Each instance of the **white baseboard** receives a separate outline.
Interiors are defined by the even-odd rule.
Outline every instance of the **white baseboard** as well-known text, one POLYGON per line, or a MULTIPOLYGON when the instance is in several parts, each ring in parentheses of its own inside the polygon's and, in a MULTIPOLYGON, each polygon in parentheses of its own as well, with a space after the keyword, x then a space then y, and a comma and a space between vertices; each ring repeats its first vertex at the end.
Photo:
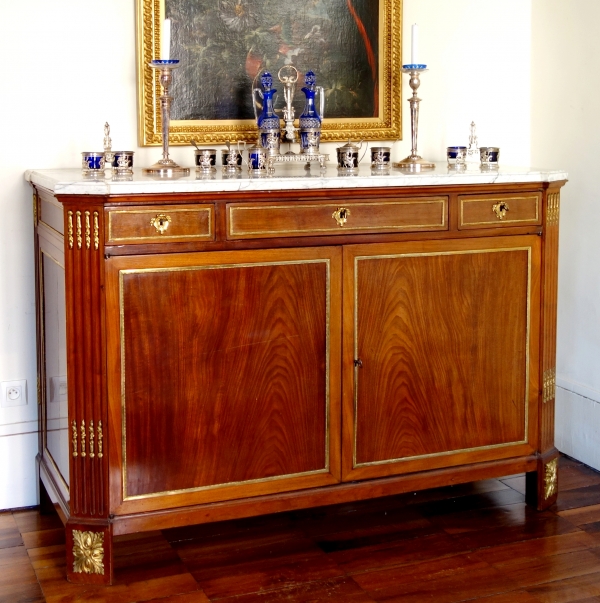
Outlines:
POLYGON ((600 471, 600 402, 590 397, 559 386, 556 393, 555 443, 558 450, 600 471))
POLYGON ((598 391, 580 383, 570 380, 560 375, 557 375, 556 383, 558 387, 578 395, 596 402, 600 404, 600 391, 598 391))

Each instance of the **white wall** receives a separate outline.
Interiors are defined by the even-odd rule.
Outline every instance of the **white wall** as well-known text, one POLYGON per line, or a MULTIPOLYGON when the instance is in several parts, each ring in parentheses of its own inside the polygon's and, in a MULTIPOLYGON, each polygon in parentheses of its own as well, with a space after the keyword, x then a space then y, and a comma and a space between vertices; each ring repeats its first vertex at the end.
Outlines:
MULTIPOLYGON (((78 167, 81 151, 101 148, 104 122, 110 122, 113 147, 133 148, 138 166, 153 163, 160 155, 158 148, 137 148, 135 30, 134 1, 107 0, 94 7, 80 0, 22 0, 4 4, 0 28, 0 55, 12 58, 3 69, 3 139, 0 166, 0 211, 3 217, 0 239, 0 381, 28 379, 29 405, 13 409, 0 409, 0 509, 36 504, 34 456, 37 451, 35 337, 31 193, 22 176, 27 168, 78 167)), ((404 0, 405 32, 413 22, 419 22, 421 58, 431 69, 422 76, 419 149, 425 158, 442 161, 448 144, 466 144, 471 120, 477 121, 481 144, 500 145, 503 164, 529 164, 530 152, 530 58, 531 0, 506 0, 489 4, 478 0, 404 0)), ((410 153, 410 124, 407 99, 411 92, 404 77, 404 140, 393 147, 394 160, 410 153)), ((183 164, 191 165, 190 147, 172 149, 172 158, 183 164)), ((405 56, 409 56, 409 35, 404 42, 405 56)))
POLYGON ((600 138, 600 79, 597 74, 600 63, 600 42, 598 38, 598 24, 600 20, 600 3, 596 0, 533 0, 532 60, 532 161, 537 165, 559 166, 569 172, 569 180, 561 195, 559 273, 556 443, 560 450, 600 470, 600 272, 597 267, 600 257, 600 238, 597 233, 600 222, 600 181, 598 177, 598 142, 600 138))

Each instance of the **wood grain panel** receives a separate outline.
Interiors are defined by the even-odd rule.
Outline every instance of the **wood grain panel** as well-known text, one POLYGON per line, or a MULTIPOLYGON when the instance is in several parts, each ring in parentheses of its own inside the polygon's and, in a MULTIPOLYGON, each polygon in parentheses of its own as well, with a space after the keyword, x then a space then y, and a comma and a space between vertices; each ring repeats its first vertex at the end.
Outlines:
MULTIPOLYGON (((331 481, 332 473, 339 473, 338 457, 332 459, 330 433, 332 407, 339 413, 339 402, 330 400, 330 369, 339 363, 339 338, 334 340, 338 357, 331 358, 331 328, 339 330, 339 305, 335 317, 331 311, 332 296, 339 296, 339 283, 331 290, 332 257, 336 274, 341 267, 341 252, 333 247, 315 257, 314 250, 262 253, 263 261, 245 252, 201 254, 166 258, 166 264, 142 258, 119 258, 121 308, 124 465, 124 500, 252 482, 284 481, 299 476, 310 476, 316 485, 331 481)), ((286 485, 269 484, 265 487, 278 490, 286 485)))
MULTIPOLYGON (((394 471, 401 471, 401 461, 429 457, 428 463, 451 463, 450 453, 484 452, 493 458, 495 447, 526 445, 530 434, 529 380, 531 343, 530 325, 532 270, 539 274, 539 237, 521 237, 509 246, 500 239, 468 243, 461 248, 447 249, 440 243, 431 244, 428 249, 397 245, 353 248, 346 257, 354 264, 353 298, 355 330, 354 355, 361 365, 354 370, 356 398, 353 411, 353 468, 364 467, 370 476, 378 475, 377 465, 394 464, 394 471)), ((389 468, 382 467, 381 474, 388 474, 389 468)))
POLYGON ((349 232, 394 232, 428 230, 447 230, 448 201, 446 196, 403 199, 370 200, 365 202, 340 200, 336 203, 314 203, 289 202, 284 205, 276 204, 227 204, 228 232, 227 239, 310 236, 322 234, 339 235, 349 232), (333 213, 344 207, 347 212, 347 221, 341 226, 336 220, 333 213))
POLYGON ((542 196, 538 193, 516 195, 512 194, 490 195, 463 195, 459 196, 460 213, 459 218, 459 229, 490 227, 508 227, 523 224, 539 224, 541 220, 541 210, 542 196), (499 215, 493 210, 497 206, 503 207, 505 211, 499 215))
POLYGON ((209 241, 214 239, 214 204, 195 204, 187 206, 171 205, 157 206, 150 208, 129 207, 111 208, 106 210, 108 226, 106 233, 106 245, 114 244, 165 243, 192 241, 209 241), (152 221, 160 215, 168 217, 168 226, 162 234, 153 226, 152 221))

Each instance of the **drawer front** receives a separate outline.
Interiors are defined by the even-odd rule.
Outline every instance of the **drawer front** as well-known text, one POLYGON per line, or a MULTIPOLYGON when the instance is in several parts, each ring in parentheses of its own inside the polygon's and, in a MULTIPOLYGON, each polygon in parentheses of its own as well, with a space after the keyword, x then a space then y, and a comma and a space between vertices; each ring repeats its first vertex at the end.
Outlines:
POLYGON ((228 239, 243 239, 329 235, 429 230, 447 230, 448 197, 424 197, 415 199, 362 201, 346 202, 342 200, 335 202, 311 203, 294 202, 270 205, 258 204, 229 204, 227 208, 227 227, 228 239))
POLYGON ((214 240, 214 208, 212 204, 185 206, 156 206, 149 208, 132 207, 106 210, 107 214, 106 244, 134 244, 147 243, 200 241, 214 240))
POLYGON ((459 228, 463 229, 487 227, 503 227, 519 225, 536 224, 541 224, 541 193, 526 193, 521 195, 492 195, 470 196, 459 196, 460 215, 459 220, 459 228))

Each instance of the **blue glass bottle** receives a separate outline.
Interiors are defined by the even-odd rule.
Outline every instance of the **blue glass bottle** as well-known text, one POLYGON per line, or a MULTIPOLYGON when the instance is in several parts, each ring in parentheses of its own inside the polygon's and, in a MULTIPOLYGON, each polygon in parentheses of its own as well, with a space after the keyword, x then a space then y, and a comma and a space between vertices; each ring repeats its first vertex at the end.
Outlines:
POLYGON ((275 155, 279 154, 280 142, 280 118, 275 114, 273 106, 273 97, 277 90, 272 88, 273 81, 270 72, 265 72, 261 77, 261 82, 263 89, 263 103, 262 110, 257 120, 260 138, 260 143, 262 147, 267 149, 269 155, 275 155))
POLYGON ((305 154, 318 154, 321 134, 321 125, 322 119, 317 110, 315 104, 315 97, 317 92, 316 77, 313 71, 308 71, 305 75, 305 85, 302 89, 306 97, 305 107, 299 119, 301 152, 305 154))

